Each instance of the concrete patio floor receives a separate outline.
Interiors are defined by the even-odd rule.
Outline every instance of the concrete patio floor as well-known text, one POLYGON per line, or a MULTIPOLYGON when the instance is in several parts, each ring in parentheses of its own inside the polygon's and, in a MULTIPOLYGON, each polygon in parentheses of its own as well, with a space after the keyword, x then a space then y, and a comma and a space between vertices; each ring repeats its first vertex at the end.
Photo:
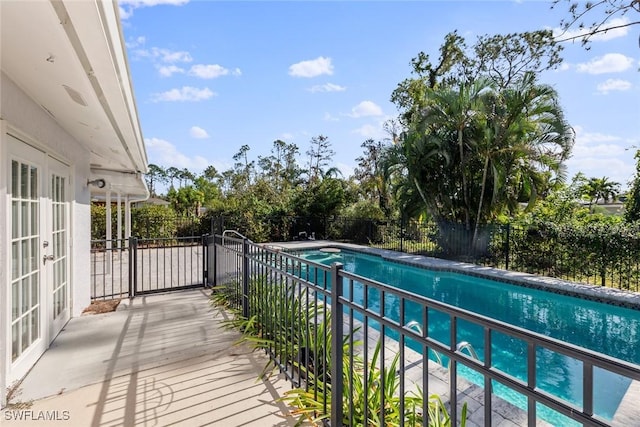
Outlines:
POLYGON ((232 345, 239 337, 238 333, 224 329, 220 323, 227 318, 227 314, 209 305, 208 290, 195 290, 137 297, 131 301, 124 300, 116 312, 75 318, 71 320, 19 386, 5 409, 0 414, 3 426, 29 426, 58 425, 81 426, 206 426, 293 426, 295 422, 284 403, 276 401, 291 385, 276 375, 264 380, 257 379, 268 359, 262 354, 247 347, 232 345))

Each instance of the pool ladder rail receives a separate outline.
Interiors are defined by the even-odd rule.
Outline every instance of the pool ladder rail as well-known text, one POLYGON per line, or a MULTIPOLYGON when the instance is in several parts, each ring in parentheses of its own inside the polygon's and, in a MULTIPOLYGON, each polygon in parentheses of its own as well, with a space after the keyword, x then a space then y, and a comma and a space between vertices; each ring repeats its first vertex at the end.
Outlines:
POLYGON ((238 237, 242 239, 246 239, 249 243, 255 243, 249 239, 245 236, 236 230, 228 229, 226 230, 224 230, 222 234, 223 241, 227 234, 233 234, 238 237))
MULTIPOLYGON (((456 351, 461 353, 465 350, 472 359, 480 360, 476 352, 471 343, 466 341, 462 341, 456 345, 456 351)), ((420 325, 417 321, 414 320, 407 323, 406 326, 408 328, 412 328, 418 332, 423 336, 423 331, 420 325)), ((433 354, 435 358, 437 363, 441 366, 445 367, 443 362, 442 357, 438 352, 430 348, 429 349, 433 354)), ((450 361, 446 367, 448 369, 450 365, 450 361)))

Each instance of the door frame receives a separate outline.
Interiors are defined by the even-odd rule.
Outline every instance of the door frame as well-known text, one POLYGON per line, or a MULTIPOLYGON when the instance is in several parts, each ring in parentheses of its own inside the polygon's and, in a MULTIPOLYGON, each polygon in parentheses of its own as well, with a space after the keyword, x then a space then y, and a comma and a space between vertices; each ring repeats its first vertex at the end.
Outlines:
MULTIPOLYGON (((59 333, 71 317, 71 277, 70 273, 71 267, 71 250, 70 239, 72 223, 70 219, 71 201, 70 203, 71 181, 71 167, 67 164, 47 154, 46 159, 46 169, 45 186, 48 188, 50 194, 52 188, 51 178, 54 173, 65 178, 64 217, 64 228, 66 235, 66 239, 64 243, 64 250, 66 254, 64 267, 66 272, 66 294, 65 309, 57 320, 54 316, 54 299, 53 294, 55 283, 55 273, 53 270, 53 263, 47 261, 43 267, 46 277, 44 286, 47 292, 47 310, 44 310, 47 315, 46 322, 49 323, 48 331, 48 342, 50 343, 59 333)), ((54 218, 53 196, 47 193, 44 208, 46 214, 45 224, 46 228, 43 234, 49 241, 50 248, 42 248, 43 254, 48 255, 53 253, 54 239, 53 240, 54 226, 53 222, 54 218)))
POLYGON ((3 380, 0 384, 4 391, 0 395, 0 402, 4 401, 5 395, 4 388, 9 386, 15 381, 21 379, 36 362, 71 317, 73 296, 72 239, 73 233, 72 208, 74 179, 72 165, 62 159, 31 138, 5 124, 0 130, 3 141, 1 145, 3 153, 1 168, 6 172, 0 181, 5 183, 4 203, 2 208, 6 214, 5 230, 6 242, 0 253, 6 253, 4 269, 6 273, 2 281, 3 290, 0 295, 5 297, 4 317, 0 315, 0 338, 3 343, 0 365, 4 374, 3 380), (40 316, 39 323, 40 337, 14 361, 12 361, 12 334, 11 245, 11 223, 12 219, 11 204, 11 161, 18 158, 39 164, 39 217, 38 262, 40 266, 39 270, 40 316), (67 237, 66 241, 67 261, 67 309, 64 319, 54 326, 53 317, 53 272, 52 263, 42 265, 42 257, 47 249, 42 248, 45 240, 52 244, 52 227, 51 172, 57 168, 49 166, 57 163, 65 168, 67 173, 66 194, 66 220, 67 237), (15 154, 23 150, 38 154, 37 162, 27 156, 15 154))

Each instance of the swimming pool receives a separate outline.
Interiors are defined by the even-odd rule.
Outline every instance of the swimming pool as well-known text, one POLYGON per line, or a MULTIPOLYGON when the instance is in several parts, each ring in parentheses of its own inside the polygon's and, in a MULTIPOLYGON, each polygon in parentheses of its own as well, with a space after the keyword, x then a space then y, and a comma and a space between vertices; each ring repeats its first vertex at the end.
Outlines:
MULTIPOLYGON (((317 251, 306 251, 297 255, 308 260, 328 265, 334 262, 342 262, 346 271, 498 320, 633 363, 640 364, 640 311, 527 287, 519 286, 454 272, 435 271, 385 260, 378 256, 352 252, 329 254, 317 251)), ((537 351, 537 386, 543 390, 577 405, 582 405, 582 385, 583 365, 575 360, 540 347, 537 351)), ((594 413, 606 419, 612 419, 631 381, 613 373, 598 369, 594 370, 594 413)), ((492 362, 495 367, 517 378, 526 379, 526 343, 508 336, 497 333, 492 342, 492 362)), ((481 359, 484 352, 482 328, 469 322, 459 321, 457 340, 470 342, 481 359)), ((449 345, 448 315, 430 310, 429 336, 449 345)), ((504 387, 495 387, 495 393, 506 400, 526 410, 526 399, 504 387)), ((469 381, 482 385, 482 375, 463 367, 459 373, 469 381)), ((407 321, 422 319, 419 308, 407 306, 405 314, 407 321)), ((557 419, 553 412, 541 410, 539 416, 555 424, 557 419)), ((392 296, 387 296, 384 304, 392 314, 395 303, 392 296)), ((368 295, 370 308, 376 310, 376 293, 368 295)), ((355 286, 354 299, 363 298, 362 287, 355 286)), ((417 345, 414 350, 422 352, 417 345)))

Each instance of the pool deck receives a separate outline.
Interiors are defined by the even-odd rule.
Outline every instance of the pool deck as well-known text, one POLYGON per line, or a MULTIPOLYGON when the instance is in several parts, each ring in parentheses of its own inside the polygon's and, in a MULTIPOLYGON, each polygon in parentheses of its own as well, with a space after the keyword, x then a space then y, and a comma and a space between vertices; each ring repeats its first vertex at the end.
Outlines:
POLYGON ((228 330, 221 324, 230 316, 224 311, 210 305, 209 290, 199 289, 138 297, 122 301, 116 312, 72 318, 11 396, 8 407, 0 411, 0 425, 5 426, 147 426, 295 426, 295 420, 286 405, 278 400, 292 386, 279 375, 258 379, 268 360, 266 356, 247 347, 233 345, 240 337, 238 332, 228 330))

